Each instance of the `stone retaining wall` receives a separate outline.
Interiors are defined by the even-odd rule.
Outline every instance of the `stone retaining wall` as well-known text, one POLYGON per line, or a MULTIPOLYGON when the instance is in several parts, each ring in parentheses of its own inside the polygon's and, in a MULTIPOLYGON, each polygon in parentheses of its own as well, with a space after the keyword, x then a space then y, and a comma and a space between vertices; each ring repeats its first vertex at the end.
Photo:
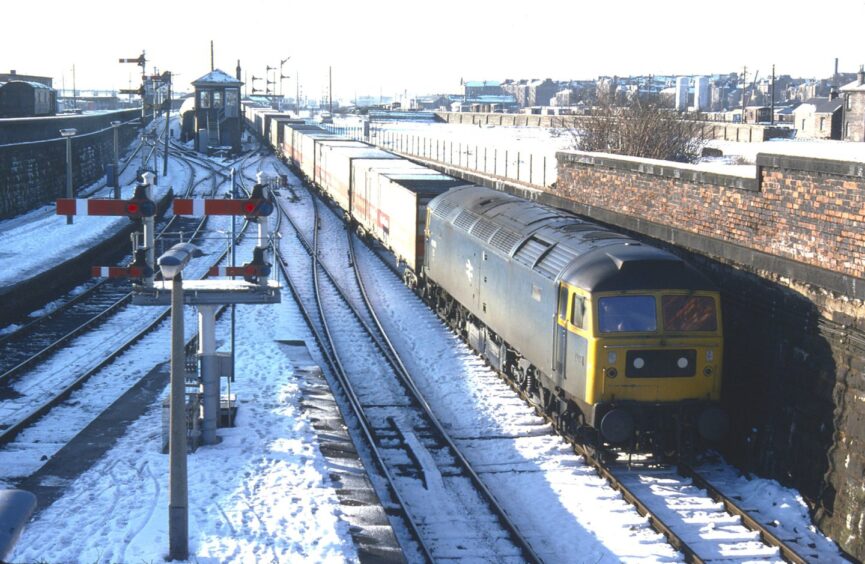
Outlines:
MULTIPOLYGON (((115 120, 127 123, 141 116, 137 109, 99 114, 65 117, 0 120, 0 219, 12 217, 66 195, 66 141, 59 136, 59 129, 75 128, 79 131, 72 141, 73 163, 73 188, 85 186, 97 180, 105 174, 104 165, 113 162, 113 132, 110 123, 115 120)), ((127 146, 138 134, 138 127, 127 125, 120 127, 119 138, 121 146, 127 146)))

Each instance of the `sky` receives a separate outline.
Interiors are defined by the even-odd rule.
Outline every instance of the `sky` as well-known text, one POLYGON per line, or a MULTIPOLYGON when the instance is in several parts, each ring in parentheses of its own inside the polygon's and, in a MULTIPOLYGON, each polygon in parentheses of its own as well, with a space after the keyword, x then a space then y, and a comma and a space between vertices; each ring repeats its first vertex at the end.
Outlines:
MULTIPOLYGON (((676 0, 599 2, 553 1, 543 3, 448 0, 420 4, 391 0, 330 0, 326 3, 247 0, 229 10, 224 3, 156 0, 146 3, 151 22, 139 24, 142 4, 82 0, 50 18, 41 2, 16 2, 3 7, 3 31, 0 35, 0 71, 53 76, 56 86, 71 88, 73 64, 78 89, 138 87, 138 66, 118 63, 118 59, 147 53, 148 70, 172 70, 182 89, 210 70, 210 40, 215 42, 215 66, 233 74, 238 58, 248 76, 264 76, 268 65, 277 68, 281 59, 291 57, 283 67, 283 90, 287 95, 296 92, 298 75, 303 95, 317 98, 326 95, 328 67, 332 65, 334 97, 459 92, 461 80, 497 80, 512 78, 592 79, 601 75, 735 73, 747 65, 750 78, 755 70, 766 77, 775 63, 777 73, 817 78, 830 76, 837 56, 842 72, 854 72, 865 59, 857 34, 837 32, 828 42, 826 36, 796 31, 811 24, 810 15, 799 19, 803 6, 800 2, 731 0, 722 3, 676 0), (68 33, 71 28, 75 38, 66 45, 54 39, 68 33)), ((851 22, 865 19, 865 1, 843 0, 834 4, 833 12, 851 22)))

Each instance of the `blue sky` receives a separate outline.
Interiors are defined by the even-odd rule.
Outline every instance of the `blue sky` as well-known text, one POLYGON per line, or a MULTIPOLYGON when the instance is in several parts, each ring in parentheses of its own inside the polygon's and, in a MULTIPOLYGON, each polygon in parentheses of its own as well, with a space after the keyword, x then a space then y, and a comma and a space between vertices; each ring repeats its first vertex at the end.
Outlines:
POLYGON ((266 65, 274 66, 290 55, 283 72, 293 77, 282 84, 286 92, 295 92, 298 74, 304 94, 318 98, 326 91, 328 66, 333 65, 335 96, 347 98, 362 94, 429 93, 459 90, 459 79, 501 79, 509 77, 594 78, 601 74, 689 74, 739 71, 743 65, 765 77, 775 63, 778 73, 822 77, 831 74, 835 56, 840 58, 841 71, 855 71, 865 60, 865 51, 855 33, 843 33, 843 22, 865 21, 865 2, 848 0, 833 3, 832 15, 816 24, 816 11, 797 2, 730 0, 710 3, 698 1, 606 2, 555 1, 543 3, 441 0, 429 3, 388 0, 375 1, 279 2, 249 0, 239 3, 152 0, 146 4, 153 23, 139 24, 141 4, 83 0, 70 4, 59 4, 50 16, 41 2, 5 4, 3 31, 0 35, 0 70, 54 76, 59 87, 63 76, 70 88, 74 63, 78 88, 125 88, 137 81, 137 66, 118 64, 118 57, 135 57, 145 48, 150 62, 147 69, 172 70, 185 85, 210 70, 210 39, 215 41, 216 66, 233 73, 238 58, 248 73, 263 77, 266 65), (826 33, 825 25, 837 17, 839 33, 826 33))

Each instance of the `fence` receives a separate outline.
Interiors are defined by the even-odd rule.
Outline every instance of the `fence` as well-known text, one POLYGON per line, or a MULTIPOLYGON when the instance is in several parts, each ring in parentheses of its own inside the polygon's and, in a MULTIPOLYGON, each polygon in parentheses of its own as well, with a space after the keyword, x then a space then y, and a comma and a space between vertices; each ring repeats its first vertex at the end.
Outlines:
POLYGON ((381 148, 402 154, 498 178, 511 180, 522 184, 540 187, 550 187, 556 180, 556 156, 536 151, 524 151, 502 146, 495 146, 417 134, 412 132, 394 130, 382 128, 371 128, 369 139, 364 139, 362 127, 347 127, 324 123, 323 128, 333 133, 368 142, 381 148))

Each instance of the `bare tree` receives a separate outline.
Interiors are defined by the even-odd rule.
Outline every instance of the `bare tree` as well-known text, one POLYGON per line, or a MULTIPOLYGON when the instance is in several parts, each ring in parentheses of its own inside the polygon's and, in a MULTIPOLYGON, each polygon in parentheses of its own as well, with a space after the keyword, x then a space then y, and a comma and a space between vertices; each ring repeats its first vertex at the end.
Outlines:
POLYGON ((583 119, 576 125, 575 138, 575 148, 586 151, 603 152, 647 158, 685 162, 693 162, 699 157, 702 144, 701 133, 701 122, 681 116, 661 107, 657 101, 642 101, 636 98, 627 106, 620 107, 613 104, 609 97, 602 97, 593 109, 591 115, 583 119))

